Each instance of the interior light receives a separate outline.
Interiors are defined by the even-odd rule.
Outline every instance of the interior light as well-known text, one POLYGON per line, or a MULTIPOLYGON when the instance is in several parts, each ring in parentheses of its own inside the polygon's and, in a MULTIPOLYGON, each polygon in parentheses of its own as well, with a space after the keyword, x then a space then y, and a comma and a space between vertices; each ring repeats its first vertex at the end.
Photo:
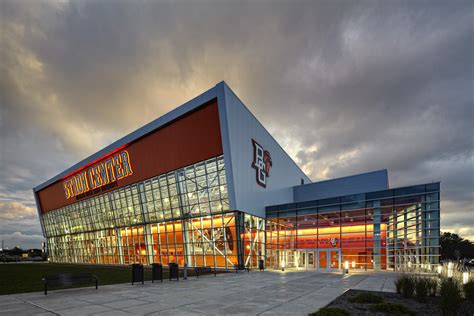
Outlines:
POLYGON ((442 269, 443 269, 442 265, 438 265, 437 270, 438 274, 441 274, 442 273, 442 269))
POLYGON ((347 271, 349 268, 349 261, 345 261, 344 263, 344 267, 347 271))
POLYGON ((351 264, 352 266, 352 268, 356 268, 356 262, 353 260, 351 264))

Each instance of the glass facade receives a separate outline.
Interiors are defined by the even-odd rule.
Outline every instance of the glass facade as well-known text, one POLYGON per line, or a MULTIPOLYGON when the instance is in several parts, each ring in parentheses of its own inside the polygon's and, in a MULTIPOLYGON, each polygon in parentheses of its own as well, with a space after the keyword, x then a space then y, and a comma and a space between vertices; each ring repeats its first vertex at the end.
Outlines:
POLYGON ((266 233, 273 240, 267 251, 267 263, 275 268, 288 267, 328 270, 339 269, 347 261, 351 269, 397 270, 409 268, 420 268, 429 269, 439 262, 440 213, 439 208, 439 183, 429 184, 313 201, 267 207, 267 219, 276 222, 275 231, 266 233))
POLYGON ((340 269, 347 260, 351 269, 395 270, 422 267, 429 268, 439 262, 439 183, 429 184, 298 203, 270 206, 266 210, 267 219, 229 209, 224 158, 220 156, 90 198, 43 214, 42 219, 47 239, 49 258, 53 262, 104 264, 161 263, 165 265, 172 262, 190 266, 207 266, 230 269, 247 266, 257 267, 260 259, 264 260, 268 268, 298 268, 328 271, 340 269))
POLYGON ((190 266, 208 266, 229 268, 239 264, 256 264, 257 255, 264 256, 264 220, 241 212, 229 212, 226 178, 223 156, 221 156, 162 175, 45 213, 42 218, 48 245, 49 259, 54 262, 89 263, 96 264, 167 263, 176 262, 182 266, 185 262, 190 266))

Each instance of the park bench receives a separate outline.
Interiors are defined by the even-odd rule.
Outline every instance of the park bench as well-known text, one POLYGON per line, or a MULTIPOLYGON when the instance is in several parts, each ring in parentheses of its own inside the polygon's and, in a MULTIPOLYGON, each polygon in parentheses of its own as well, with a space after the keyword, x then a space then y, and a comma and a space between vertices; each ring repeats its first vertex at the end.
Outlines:
POLYGON ((214 276, 216 276, 216 271, 215 267, 213 270, 211 267, 204 266, 202 267, 194 267, 197 278, 199 278, 199 274, 207 274, 214 273, 214 276))
POLYGON ((66 274, 61 274, 50 276, 46 276, 42 278, 44 285, 44 294, 47 295, 48 286, 71 286, 81 284, 86 284, 95 283, 96 290, 98 287, 98 279, 96 276, 89 273, 64 273, 66 274))

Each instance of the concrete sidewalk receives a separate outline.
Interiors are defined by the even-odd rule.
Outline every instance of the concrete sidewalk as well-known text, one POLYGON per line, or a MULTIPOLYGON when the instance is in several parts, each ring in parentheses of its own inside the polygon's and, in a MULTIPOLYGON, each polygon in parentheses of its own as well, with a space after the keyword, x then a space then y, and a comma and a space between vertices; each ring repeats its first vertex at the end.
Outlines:
POLYGON ((235 274, 221 274, 216 277, 210 276, 170 282, 166 280, 161 283, 148 282, 143 285, 122 284, 102 286, 97 290, 92 287, 86 288, 50 291, 47 296, 40 292, 0 296, 0 315, 111 315, 115 316, 126 315, 296 315, 306 315, 326 305, 348 289, 358 289, 394 292, 395 273, 360 273, 343 276, 339 274, 308 272, 252 272, 235 274))

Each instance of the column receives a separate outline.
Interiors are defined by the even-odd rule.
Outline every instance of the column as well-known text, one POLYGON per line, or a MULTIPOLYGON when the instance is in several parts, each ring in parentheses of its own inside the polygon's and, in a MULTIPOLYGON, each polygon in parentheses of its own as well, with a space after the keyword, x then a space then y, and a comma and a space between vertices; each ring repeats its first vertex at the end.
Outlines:
POLYGON ((243 268, 245 264, 244 259, 244 244, 242 240, 241 239, 241 235, 242 235, 244 231, 243 226, 243 213, 239 212, 234 212, 236 229, 236 238, 237 250, 238 266, 239 268, 243 268))
POLYGON ((125 264, 124 260, 123 251, 123 247, 122 240, 119 228, 115 228, 115 232, 117 244, 118 249, 119 263, 120 264, 125 264))
POLYGON ((380 246, 381 248, 380 232, 381 234, 380 228, 381 218, 380 201, 374 201, 373 212, 373 231, 374 229, 373 236, 374 240, 373 241, 373 253, 374 267, 374 271, 379 271, 381 267, 380 261, 381 259, 381 253, 380 246))

